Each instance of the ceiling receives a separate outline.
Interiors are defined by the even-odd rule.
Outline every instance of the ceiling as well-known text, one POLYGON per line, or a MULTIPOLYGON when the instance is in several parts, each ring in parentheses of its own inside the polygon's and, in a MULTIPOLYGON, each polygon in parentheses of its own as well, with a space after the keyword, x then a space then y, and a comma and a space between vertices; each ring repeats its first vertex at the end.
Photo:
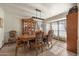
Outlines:
MULTIPOLYGON (((70 8, 74 5, 71 3, 3 3, 5 4, 0 4, 0 5, 5 11, 17 14, 18 16, 27 17, 35 16, 36 14, 35 8, 36 10, 36 8, 42 10, 41 17, 45 19, 46 19, 53 16, 66 12, 68 12, 69 8, 70 8)), ((39 12, 38 15, 39 17, 39 12)))

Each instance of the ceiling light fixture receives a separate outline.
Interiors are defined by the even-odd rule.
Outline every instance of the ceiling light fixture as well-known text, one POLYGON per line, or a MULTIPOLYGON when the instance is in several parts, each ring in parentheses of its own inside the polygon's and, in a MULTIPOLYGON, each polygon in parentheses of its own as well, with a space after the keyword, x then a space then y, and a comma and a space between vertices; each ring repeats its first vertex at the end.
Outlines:
POLYGON ((37 16, 32 16, 32 18, 41 20, 45 20, 42 18, 41 19, 41 14, 42 11, 38 9, 35 9, 36 13, 36 15, 37 16), (38 16, 37 12, 41 13, 38 15, 40 16, 38 18, 37 15, 38 16))

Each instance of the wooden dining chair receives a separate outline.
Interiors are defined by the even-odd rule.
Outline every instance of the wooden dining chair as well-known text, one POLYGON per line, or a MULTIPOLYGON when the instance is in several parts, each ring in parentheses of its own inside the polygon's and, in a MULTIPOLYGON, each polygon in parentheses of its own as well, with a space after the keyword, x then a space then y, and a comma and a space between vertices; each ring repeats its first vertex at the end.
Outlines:
POLYGON ((15 56, 17 56, 18 50, 21 46, 22 47, 25 49, 25 48, 24 44, 25 46, 25 42, 21 41, 19 37, 17 37, 16 42, 15 54, 15 56))
POLYGON ((53 30, 49 30, 48 33, 48 35, 43 37, 45 38, 43 40, 45 45, 48 45, 48 48, 51 44, 52 47, 52 43, 53 35, 53 30))
POLYGON ((11 44, 15 42, 16 40, 16 31, 15 30, 11 30, 9 33, 9 36, 8 43, 12 43, 11 44))
POLYGON ((35 42, 32 46, 34 49, 35 47, 36 53, 37 56, 38 54, 38 47, 39 49, 40 47, 43 52, 44 41, 43 43, 43 38, 44 32, 40 31, 38 32, 36 32, 35 36, 36 34, 35 42))
POLYGON ((48 33, 47 42, 49 47, 51 45, 52 46, 53 34, 53 30, 49 30, 48 33))

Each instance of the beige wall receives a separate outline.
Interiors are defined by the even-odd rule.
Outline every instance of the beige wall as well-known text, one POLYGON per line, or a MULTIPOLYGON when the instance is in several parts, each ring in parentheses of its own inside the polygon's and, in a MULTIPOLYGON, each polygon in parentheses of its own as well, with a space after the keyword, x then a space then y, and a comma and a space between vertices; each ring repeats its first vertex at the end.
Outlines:
MULTIPOLYGON (((18 35, 22 33, 21 22, 22 16, 20 16, 15 13, 5 11, 5 19, 4 24, 5 22, 4 27, 4 41, 5 43, 8 42, 9 36, 9 31, 12 30, 16 30, 18 35)), ((40 25, 42 24, 40 23, 39 23, 40 25)), ((39 27, 38 25, 37 29, 39 27)))
POLYGON ((17 15, 9 12, 5 12, 5 19, 4 24, 5 22, 4 27, 4 40, 5 38, 4 42, 7 42, 9 38, 9 31, 14 30, 16 30, 18 35, 19 34, 21 33, 21 20, 20 16, 17 15))
POLYGON ((0 27, 0 49, 2 47, 4 39, 4 17, 4 12, 2 8, 0 8, 0 18, 1 18, 3 22, 2 26, 3 26, 1 29, 0 27))
POLYGON ((54 16, 47 19, 49 21, 57 20, 62 18, 66 18, 66 16, 68 12, 65 12, 54 16))

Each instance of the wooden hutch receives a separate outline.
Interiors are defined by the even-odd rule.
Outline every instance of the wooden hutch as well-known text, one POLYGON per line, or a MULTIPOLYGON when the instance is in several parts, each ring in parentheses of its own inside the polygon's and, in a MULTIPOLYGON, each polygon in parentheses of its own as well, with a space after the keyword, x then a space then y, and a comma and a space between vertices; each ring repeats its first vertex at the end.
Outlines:
POLYGON ((22 19, 22 34, 26 34, 30 35, 34 34, 36 26, 36 21, 31 18, 27 19, 22 19))
POLYGON ((77 42, 78 36, 77 38, 78 34, 77 36, 78 30, 78 10, 77 6, 72 7, 69 11, 68 15, 67 16, 67 49, 70 51, 77 53, 77 42))

